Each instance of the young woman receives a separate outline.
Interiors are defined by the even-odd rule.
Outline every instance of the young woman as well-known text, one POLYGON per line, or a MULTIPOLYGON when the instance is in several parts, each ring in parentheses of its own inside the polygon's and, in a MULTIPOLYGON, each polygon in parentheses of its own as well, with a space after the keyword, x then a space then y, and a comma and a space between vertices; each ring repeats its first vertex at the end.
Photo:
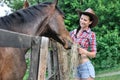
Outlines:
POLYGON ((78 51, 81 56, 81 63, 78 65, 76 74, 75 75, 75 80, 94 80, 95 76, 95 72, 94 67, 91 62, 89 58, 94 58, 96 55, 97 50, 96 47, 96 36, 94 32, 90 30, 92 29, 91 28, 95 27, 98 22, 98 18, 95 14, 93 10, 90 8, 89 8, 83 12, 79 10, 77 10, 77 11, 79 15, 79 27, 70 32, 71 37, 74 42, 79 44, 81 47, 82 48, 78 48, 78 51))

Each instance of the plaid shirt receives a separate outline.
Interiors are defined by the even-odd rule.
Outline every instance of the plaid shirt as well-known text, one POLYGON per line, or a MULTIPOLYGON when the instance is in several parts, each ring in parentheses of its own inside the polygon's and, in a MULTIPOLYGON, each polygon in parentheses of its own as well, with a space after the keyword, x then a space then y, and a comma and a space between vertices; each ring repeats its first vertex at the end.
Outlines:
POLYGON ((84 31, 80 34, 79 33, 79 37, 76 38, 75 34, 76 34, 77 29, 74 30, 70 32, 70 35, 73 41, 79 44, 80 44, 81 47, 87 50, 89 50, 93 52, 97 52, 96 45, 96 36, 94 32, 92 32, 90 28, 89 29, 84 31))

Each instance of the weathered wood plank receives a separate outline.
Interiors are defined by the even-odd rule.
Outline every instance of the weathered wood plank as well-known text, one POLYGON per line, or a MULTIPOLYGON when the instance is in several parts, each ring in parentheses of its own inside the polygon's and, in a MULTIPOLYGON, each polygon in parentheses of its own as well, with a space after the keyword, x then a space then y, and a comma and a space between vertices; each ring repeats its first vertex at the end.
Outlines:
POLYGON ((31 47, 32 38, 33 40, 35 37, 28 35, 16 32, 14 32, 6 30, 0 29, 0 47, 11 47, 22 48, 26 48, 31 47))
POLYGON ((36 38, 34 42, 32 42, 32 48, 31 59, 30 63, 31 61, 30 66, 30 71, 28 80, 38 80, 38 71, 39 65, 40 51, 40 47, 41 43, 40 45, 42 37, 41 40, 39 37, 38 40, 36 38), (40 40, 39 41, 39 39, 40 39, 40 40), (36 43, 37 43, 37 44, 36 45, 36 43))
POLYGON ((53 50, 53 61, 54 67, 54 71, 56 75, 54 75, 54 80, 60 80, 59 65, 58 56, 58 50, 56 46, 57 44, 58 43, 54 41, 52 44, 53 50))
POLYGON ((48 56, 48 60, 47 64, 48 70, 48 78, 52 76, 52 71, 53 73, 52 68, 52 53, 53 52, 49 51, 48 56))
POLYGON ((59 59, 58 57, 59 61, 59 68, 60 76, 60 80, 70 80, 69 74, 70 70, 70 53, 69 55, 70 52, 69 51, 64 49, 62 45, 58 44, 57 43, 57 48, 59 53, 58 54, 59 59))
POLYGON ((39 65, 38 76, 38 80, 45 80, 45 76, 47 63, 48 49, 48 47, 49 39, 45 37, 42 37, 41 45, 40 52, 40 58, 39 62, 40 60, 39 65))

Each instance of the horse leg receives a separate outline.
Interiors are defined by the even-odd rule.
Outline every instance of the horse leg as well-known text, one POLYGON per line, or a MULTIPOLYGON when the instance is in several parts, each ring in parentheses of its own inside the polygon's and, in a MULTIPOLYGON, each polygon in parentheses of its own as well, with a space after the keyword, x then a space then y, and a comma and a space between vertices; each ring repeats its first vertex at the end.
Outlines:
POLYGON ((16 48, 15 49, 13 48, 0 48, 0 57, 1 55, 0 59, 0 63, 1 61, 0 66, 0 80, 22 80, 24 76, 26 70, 26 66, 24 54, 21 52, 22 51, 16 48))

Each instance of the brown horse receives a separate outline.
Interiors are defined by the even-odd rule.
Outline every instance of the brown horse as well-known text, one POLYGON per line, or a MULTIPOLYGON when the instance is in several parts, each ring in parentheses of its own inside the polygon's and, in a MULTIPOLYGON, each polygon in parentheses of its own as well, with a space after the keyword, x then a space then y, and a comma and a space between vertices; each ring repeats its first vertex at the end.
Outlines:
MULTIPOLYGON (((69 44, 71 40, 69 34, 69 32, 65 29, 64 22, 64 16, 62 12, 57 6, 57 0, 54 0, 54 2, 48 2, 42 3, 38 5, 32 6, 28 8, 19 10, 7 16, 0 18, 0 28, 3 29, 13 31, 35 36, 45 36, 51 38, 52 38, 63 45, 66 49, 70 48, 71 44, 70 46, 69 44)), ((0 47, 0 80, 22 80, 24 76, 26 69, 25 54, 27 50, 28 49, 22 48, 18 48, 4 47, 0 47)))

